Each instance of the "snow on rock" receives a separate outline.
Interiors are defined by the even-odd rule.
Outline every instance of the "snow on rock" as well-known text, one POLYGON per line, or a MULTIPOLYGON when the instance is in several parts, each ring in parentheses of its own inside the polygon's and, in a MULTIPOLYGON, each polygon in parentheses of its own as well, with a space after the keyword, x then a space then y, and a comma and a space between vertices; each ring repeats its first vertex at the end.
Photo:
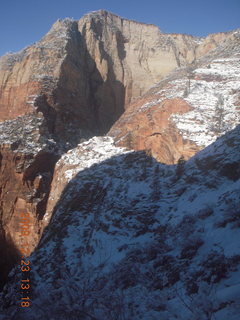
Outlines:
POLYGON ((177 127, 182 132, 184 139, 189 139, 195 142, 200 146, 205 147, 217 139, 216 137, 234 128, 240 121, 239 99, 240 97, 240 56, 239 54, 234 57, 223 59, 218 59, 214 60, 209 64, 204 67, 195 69, 193 73, 187 77, 171 81, 169 90, 165 91, 165 98, 183 97, 193 108, 193 110, 181 115, 177 114, 171 117, 177 127))
POLYGON ((94 137, 89 140, 78 145, 78 147, 68 151, 67 153, 63 155, 56 165, 57 167, 63 164, 63 162, 65 166, 71 166, 71 169, 67 170, 63 173, 69 182, 74 176, 74 175, 80 171, 90 167, 94 164, 97 164, 111 157, 128 152, 123 148, 115 147, 113 138, 109 137, 94 137))
POLYGON ((28 154, 37 155, 40 151, 44 151, 57 154, 62 154, 66 148, 63 143, 56 143, 53 138, 51 134, 49 134, 48 129, 44 120, 42 113, 38 112, 37 114, 31 114, 27 115, 19 116, 15 119, 11 120, 7 120, 0 123, 0 144, 10 146, 14 153, 24 153, 28 154))
POLYGON ((67 185, 78 173, 87 169, 94 165, 97 165, 102 162, 112 157, 130 152, 123 148, 115 147, 113 139, 110 137, 98 137, 94 137, 86 141, 81 143, 75 148, 62 155, 62 156, 56 164, 55 170, 55 174, 53 179, 51 191, 49 197, 48 205, 43 220, 45 225, 47 225, 51 218, 53 210, 61 195, 64 189, 67 185))
POLYGON ((216 140, 217 137, 236 127, 240 121, 240 53, 236 51, 237 46, 232 53, 228 53, 228 56, 223 58, 219 57, 205 61, 198 62, 198 66, 179 69, 151 89, 146 97, 148 101, 139 108, 139 111, 150 109, 151 107, 160 105, 160 103, 166 99, 182 98, 192 107, 191 111, 181 114, 175 114, 170 117, 184 138, 193 141, 202 148, 207 146, 216 140))
MULTIPOLYGON (((96 137, 81 144, 62 157, 62 171, 70 165, 75 166, 74 171, 67 177, 73 177, 61 194, 55 208, 51 222, 46 229, 39 246, 30 258, 32 269, 32 304, 29 314, 23 314, 25 319, 39 320, 46 316, 53 319, 115 319, 142 320, 155 319, 203 320, 216 318, 218 320, 239 320, 239 293, 240 232, 239 228, 240 170, 240 125, 184 163, 177 165, 161 165, 143 152, 126 152, 113 146, 112 138, 106 137, 96 137), (87 149, 90 155, 86 156, 87 149)), ((21 315, 13 306, 17 296, 16 284, 20 273, 16 270, 10 274, 10 281, 2 295, 2 312, 22 320, 21 315)))

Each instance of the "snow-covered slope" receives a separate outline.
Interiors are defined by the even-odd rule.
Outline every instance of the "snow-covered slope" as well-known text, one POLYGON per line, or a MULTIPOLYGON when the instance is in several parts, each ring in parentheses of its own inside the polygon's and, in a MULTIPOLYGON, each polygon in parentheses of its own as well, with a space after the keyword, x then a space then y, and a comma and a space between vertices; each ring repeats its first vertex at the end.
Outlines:
POLYGON ((129 152, 122 148, 114 147, 114 140, 110 137, 94 137, 80 144, 77 149, 73 149, 64 154, 61 158, 56 165, 57 168, 61 166, 70 167, 70 169, 64 172, 64 176, 68 182, 80 171, 90 167, 95 164, 98 164, 114 156, 120 155, 124 153, 129 152))
POLYGON ((182 96, 193 108, 193 110, 183 115, 174 115, 172 118, 178 129, 182 132, 185 139, 189 139, 204 147, 215 141, 216 137, 234 128, 240 121, 240 54, 236 54, 232 57, 223 59, 214 59, 211 63, 200 68, 195 69, 190 80, 189 76, 180 80, 176 80, 172 82, 174 90, 169 92, 169 97, 182 96))
POLYGON ((188 162, 170 166, 160 164, 143 152, 126 152, 115 147, 111 139, 97 137, 67 153, 66 170, 70 170, 69 166, 74 165, 73 172, 66 171, 68 177, 72 177, 56 205, 51 222, 46 229, 39 247, 30 258, 31 264, 32 297, 31 308, 16 309, 16 303, 19 299, 18 289, 19 269, 12 270, 10 281, 2 295, 2 319, 45 319, 152 320, 166 319, 203 320, 238 320, 240 312, 240 287, 239 278, 240 246, 240 215, 239 211, 240 197, 240 125, 192 158, 188 162), (88 162, 83 151, 86 147, 94 151, 95 157, 99 159, 108 153, 112 156, 106 157, 100 161, 88 162), (76 175, 78 165, 80 170, 76 175))
POLYGON ((227 57, 204 61, 199 67, 185 69, 185 75, 179 70, 179 76, 169 81, 164 87, 160 84, 156 86, 154 95, 150 95, 151 99, 140 108, 146 110, 151 107, 160 103, 165 99, 182 98, 189 103, 193 110, 183 114, 176 114, 171 117, 173 121, 182 134, 185 139, 191 140, 201 147, 205 147, 216 140, 217 137, 234 128, 240 121, 240 52, 234 52, 227 57), (159 91, 156 90, 158 86, 162 87, 159 91))
POLYGON ((159 161, 168 164, 176 164, 180 157, 188 159, 199 151, 215 141, 220 136, 236 127, 240 121, 240 31, 238 30, 206 56, 185 67, 178 68, 151 88, 148 92, 135 100, 112 127, 108 134, 113 137, 117 145, 129 147, 137 151, 145 150, 159 161))

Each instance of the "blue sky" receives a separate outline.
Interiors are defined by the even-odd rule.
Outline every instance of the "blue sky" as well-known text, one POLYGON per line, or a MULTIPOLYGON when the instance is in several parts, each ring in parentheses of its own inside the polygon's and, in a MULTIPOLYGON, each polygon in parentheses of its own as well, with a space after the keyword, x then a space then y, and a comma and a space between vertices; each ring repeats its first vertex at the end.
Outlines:
POLYGON ((58 18, 71 17, 78 19, 88 12, 101 9, 105 9, 126 18, 157 25, 163 32, 176 33, 186 33, 198 36, 204 36, 210 33, 233 30, 240 27, 240 0, 142 0, 108 0, 104 1, 96 0, 12 0, 0 0, 0 56, 9 51, 17 51, 28 45, 39 40, 49 30, 51 26, 58 18))

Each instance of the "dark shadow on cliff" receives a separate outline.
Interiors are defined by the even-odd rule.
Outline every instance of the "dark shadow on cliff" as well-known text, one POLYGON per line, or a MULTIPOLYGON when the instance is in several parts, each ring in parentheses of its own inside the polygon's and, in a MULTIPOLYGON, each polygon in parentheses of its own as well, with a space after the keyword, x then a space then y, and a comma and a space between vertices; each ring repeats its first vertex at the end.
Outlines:
MULTIPOLYGON (((135 165, 139 167, 138 175, 135 180, 141 182, 147 179, 150 170, 155 166, 168 167, 168 165, 158 163, 153 157, 149 156, 143 151, 133 151, 133 152, 126 154, 114 156, 100 163, 95 164, 90 167, 79 172, 66 186, 62 192, 53 210, 51 221, 44 231, 42 238, 37 248, 41 247, 53 237, 57 237, 60 240, 64 235, 68 224, 66 219, 71 218, 71 213, 75 211, 82 210, 87 213, 97 204, 102 205, 107 194, 111 189, 111 186, 104 186, 101 178, 97 176, 102 174, 107 176, 112 174, 115 166, 120 163, 121 170, 114 173, 114 178, 116 174, 119 178, 125 172, 135 165), (57 212, 60 208, 62 219, 59 219, 57 212), (91 178, 91 182, 85 182, 85 177, 91 178), (54 232, 50 233, 52 229, 53 228, 54 232)), ((164 169, 156 172, 156 179, 164 175, 164 169)), ((154 194, 149 195, 152 197, 157 197, 158 190, 155 187, 154 194)), ((114 209, 114 200, 113 198, 111 208, 114 209)), ((149 200, 149 205, 151 206, 150 199, 149 200)), ((171 166, 176 168, 176 165, 171 166)), ((126 185, 128 182, 126 179, 126 185)))
MULTIPOLYGON (((60 279, 63 271, 63 266, 62 261, 63 253, 61 249, 62 241, 66 233, 66 229, 74 216, 72 213, 79 210, 87 214, 96 206, 100 209, 101 205, 104 203, 104 199, 111 188, 110 186, 104 186, 102 179, 95 176, 96 169, 101 174, 110 175, 116 164, 120 163, 123 171, 117 171, 120 177, 124 170, 129 170, 134 163, 140 160, 139 171, 139 179, 142 181, 147 178, 149 168, 158 162, 154 159, 146 155, 145 151, 140 151, 112 157, 100 163, 95 164, 90 167, 79 172, 66 186, 62 192, 57 203, 54 208, 51 221, 43 233, 42 239, 33 254, 38 254, 38 250, 50 241, 54 241, 55 247, 54 252, 57 254, 53 261, 48 261, 49 264, 56 263, 56 268, 53 273, 60 279), (81 188, 81 192, 74 187, 79 183, 81 184, 82 177, 89 177, 92 183, 85 183, 81 188), (57 212, 61 208, 61 215, 57 212), (67 198, 69 194, 71 197, 67 198)), ((33 314, 40 314, 47 320, 48 312, 58 306, 50 303, 43 308, 33 304, 29 313, 29 318, 25 310, 19 310, 16 316, 17 319, 34 319, 33 314)), ((4 274, 4 280, 1 285, 6 284, 7 274, 11 268, 19 260, 19 256, 15 251, 11 255, 10 263, 4 274), (13 262, 12 257, 17 257, 13 262)), ((88 320, 95 319, 94 316, 90 316, 82 310, 79 310, 79 319, 88 320)), ((8 286, 12 286, 16 287, 16 282, 20 274, 16 273, 14 278, 10 279, 9 283, 5 287, 5 292, 8 286)), ((75 319, 75 317, 68 312, 65 319, 75 319)), ((9 306, 8 298, 3 307, 7 310, 9 306)), ((29 259, 34 269, 34 260, 30 255, 29 259)), ((34 278, 31 278, 32 284, 33 294, 34 296, 34 278)), ((6 265, 6 260, 4 255, 1 262, 6 265)), ((157 208, 153 206, 150 210, 154 213, 157 208)), ((146 226, 143 225, 143 229, 138 232, 144 232, 146 226)), ((112 199, 112 208, 114 208, 114 199, 112 199)))
MULTIPOLYGON (((157 201, 166 200, 163 195, 168 196, 172 191, 177 199, 182 196, 187 188, 200 184, 204 186, 205 180, 204 176, 208 173, 208 178, 215 178, 215 182, 222 182, 223 176, 233 181, 240 178, 239 166, 234 177, 231 170, 229 175, 223 168, 225 163, 229 165, 235 161, 228 152, 224 153, 224 161, 219 156, 217 148, 208 146, 209 157, 206 153, 206 149, 200 152, 205 156, 196 156, 193 164, 191 159, 190 167, 191 171, 187 171, 188 167, 182 161, 177 165, 166 165, 158 163, 155 159, 141 151, 118 155, 93 165, 77 173, 63 190, 54 208, 52 218, 35 252, 30 259, 36 266, 36 273, 45 281, 47 276, 39 267, 39 262, 43 265, 48 264, 53 283, 58 281, 66 283, 70 278, 74 279, 75 275, 71 274, 69 266, 73 260, 77 268, 82 272, 81 256, 94 254, 94 245, 90 241, 98 239, 93 236, 93 232, 108 233, 114 237, 118 233, 124 232, 124 237, 131 239, 139 248, 135 246, 135 256, 138 260, 140 253, 144 259, 145 254, 149 255, 147 261, 153 261, 161 250, 161 246, 166 239, 167 219, 162 222, 154 219, 162 205, 157 201), (133 197, 120 197, 121 190, 132 191, 128 183, 139 184, 147 181, 148 188, 143 188, 140 197, 135 192, 133 197), (155 248, 152 252, 147 245, 141 248, 141 242, 149 232, 154 232, 150 227, 155 224, 159 224, 155 230, 155 248), (70 244, 74 246, 76 234, 77 246, 69 253, 65 246, 70 249, 70 244), (162 190, 158 182, 162 179, 167 181, 162 190), (131 224, 131 217, 137 220, 137 224, 131 224), (65 243, 64 239, 70 238, 73 233, 72 240, 65 243), (172 188, 179 183, 180 189, 172 188), (140 243, 135 239, 141 235, 140 243), (99 215, 105 218, 98 220, 99 215), (120 191, 116 190, 120 185, 120 191)), ((133 243, 126 241, 116 250, 120 251, 127 249, 125 263, 129 257, 128 267, 122 277, 118 278, 118 272, 121 268, 115 264, 114 281, 113 286, 124 290, 138 283, 138 275, 131 271, 131 247, 123 247, 125 243, 133 243)), ((79 319, 94 319, 94 315, 88 318, 83 315, 84 303, 80 304, 81 293, 76 291, 79 310, 63 311, 64 319, 73 320, 79 313, 79 319)), ((161 263, 169 272, 169 285, 172 286, 179 281, 179 269, 167 269, 171 264, 177 263, 179 267, 183 258, 170 261, 162 261, 161 263)), ((43 312, 50 318, 56 312, 60 312, 57 304, 50 303, 47 294, 40 303, 46 307, 43 312)), ((224 139, 222 144, 227 146, 226 151, 238 152, 239 144, 235 146, 234 139, 228 141, 224 139)), ((179 231, 184 233, 180 227, 186 224, 190 216, 183 214, 183 218, 179 225, 179 231)), ((102 273, 103 269, 99 268, 98 275, 103 277, 104 283, 108 281, 107 276, 102 273)), ((153 281, 153 289, 157 285, 156 289, 162 290, 162 284, 153 281)), ((39 311, 39 306, 35 304, 33 299, 33 311, 36 315, 39 311)), ((34 278, 33 280, 33 298, 39 296, 39 291, 34 293, 34 278)), ((67 300, 63 296, 61 301, 63 310, 67 300)), ((86 288, 95 294, 96 286, 86 288)), ((212 214, 215 207, 204 213, 212 214)), ((170 211, 174 208, 170 202, 168 207, 170 211)), ((168 213, 165 209, 162 213, 165 217, 168 213)), ((204 217, 198 215, 199 222, 204 217)), ((170 232, 175 232, 170 225, 170 232)), ((160 273, 156 272, 156 280, 160 273)), ((239 135, 235 134, 236 142, 239 135)), ((190 218, 189 226, 193 225, 190 218)), ((213 273, 216 269, 211 269, 213 273)), ((203 213, 200 209, 199 214, 203 213)), ((219 142, 215 143, 219 146, 219 142)))
POLYGON ((0 278, 0 291, 2 290, 4 285, 6 284, 8 280, 8 276, 9 272, 12 268, 19 260, 21 256, 19 251, 18 250, 15 246, 12 240, 9 236, 7 238, 2 226, 0 226, 0 278))
MULTIPOLYGON (((149 156, 143 151, 139 151, 112 157, 102 162, 95 164, 90 167, 79 172, 66 186, 62 192, 54 208, 52 218, 49 224, 44 231, 41 241, 33 254, 35 258, 30 258, 32 266, 39 260, 43 252, 38 256, 39 249, 52 242, 54 246, 53 252, 54 260, 49 260, 47 264, 54 265, 54 274, 58 280, 63 279, 63 274, 68 266, 64 264, 64 259, 63 240, 66 235, 67 229, 69 225, 75 225, 74 219, 77 219, 77 211, 81 212, 85 215, 91 214, 100 215, 104 214, 102 207, 108 194, 112 189, 110 184, 104 185, 103 176, 111 176, 114 170, 113 179, 120 178, 133 167, 138 176, 136 178, 140 182, 144 182, 147 178, 152 167, 160 165, 164 167, 165 165, 160 164, 153 158, 149 156), (119 164, 120 169, 116 169, 119 164)), ((137 200, 134 205, 131 203, 122 203, 121 208, 117 208, 115 198, 109 199, 109 210, 121 210, 122 214, 126 216, 131 215, 138 215, 144 219, 139 222, 140 226, 136 231, 136 236, 143 235, 148 232, 148 228, 153 222, 155 212, 159 209, 156 205, 155 201, 150 201, 159 196, 156 189, 151 193, 144 195, 142 201, 147 205, 147 209, 137 207, 137 200), (141 216, 146 214, 147 210, 147 221, 141 216)), ((68 309, 64 307, 64 296, 60 306, 53 303, 48 303, 43 309, 33 302, 32 309, 32 314, 40 314, 47 319, 51 318, 51 312, 53 315, 58 307, 62 308, 61 315, 66 317, 63 319, 74 320, 78 314, 78 319, 87 320, 100 320, 84 308, 79 299, 79 310, 65 311, 68 309)), ((83 249, 87 252, 91 252, 91 244, 85 243, 83 249)), ((34 278, 32 282, 33 292, 33 297, 39 294, 34 292, 34 278)), ((157 177, 164 173, 156 171, 157 177)), ((93 229, 96 228, 96 233, 99 226, 92 225, 93 229)), ((124 179, 126 183, 126 189, 128 181, 124 179)), ((105 226, 100 224, 100 228, 105 226)))
MULTIPOLYGON (((49 239, 48 233, 54 224, 63 223, 65 219, 69 217, 71 212, 82 209, 86 212, 90 211, 93 205, 99 200, 103 201, 105 196, 102 198, 103 194, 106 194, 112 188, 109 186, 103 186, 103 177, 112 175, 121 177, 125 171, 129 170, 136 165, 139 170, 136 172, 136 181, 142 182, 150 176, 149 174, 153 167, 157 167, 157 171, 151 172, 153 180, 169 178, 168 182, 172 186, 180 182, 191 186, 192 183, 199 183, 192 173, 192 159, 194 159, 195 175, 198 176, 203 173, 205 174, 213 171, 213 174, 220 178, 224 177, 232 181, 237 181, 240 177, 240 167, 238 163, 232 159, 230 155, 226 154, 229 159, 227 163, 222 163, 223 159, 219 158, 217 146, 214 151, 214 145, 219 146, 219 140, 226 146, 226 150, 233 148, 234 153, 238 151, 233 142, 232 133, 236 132, 235 137, 240 129, 240 125, 233 129, 207 147, 199 152, 187 161, 185 161, 180 158, 178 164, 174 165, 169 165, 160 163, 144 151, 135 151, 125 154, 118 155, 96 164, 94 164, 89 168, 83 170, 76 174, 66 186, 62 192, 53 210, 51 221, 44 232, 38 247, 42 247, 49 239), (60 221, 55 219, 57 219, 56 214, 59 208, 64 219, 60 221), (84 183, 86 177, 90 178, 92 183, 84 183), (191 162, 191 169, 188 174, 188 162, 191 162), (103 192, 99 199, 98 197, 100 188, 103 192), (209 156, 205 155, 209 152, 209 156)), ((156 197, 159 187, 154 182, 153 189, 155 189, 155 195, 150 195, 156 197)), ((64 228, 58 230, 53 234, 57 235, 60 231, 60 237, 64 235, 64 228)), ((112 199, 112 208, 114 208, 114 199, 112 199)), ((161 196, 161 190, 159 189, 159 196, 161 196)))
MULTIPOLYGON (((40 140, 52 138, 57 142, 56 150, 51 151, 47 150, 40 151, 37 156, 27 155, 31 161, 30 165, 23 172, 23 190, 26 194, 35 189, 35 180, 38 176, 42 176, 42 180, 38 186, 36 191, 32 198, 27 200, 28 203, 37 200, 36 211, 36 215, 41 221, 45 213, 52 179, 56 162, 60 158, 61 154, 74 147, 83 139, 88 139, 95 135, 105 134, 124 111, 125 93, 124 85, 115 77, 113 60, 104 49, 103 42, 100 42, 100 49, 103 59, 107 60, 108 72, 105 80, 97 68, 96 63, 88 52, 87 45, 85 41, 85 34, 81 35, 75 24, 71 32, 71 37, 66 48, 67 54, 62 64, 57 88, 53 92, 51 100, 48 96, 50 85, 47 78, 45 81, 43 93, 37 97, 35 102, 36 112, 42 112, 44 120, 39 130, 41 135, 40 140), (62 145, 58 149, 58 144, 62 145)), ((8 244, 5 240, 0 239, 2 245, 3 265, 6 260, 6 268, 3 266, 3 284, 6 279, 6 272, 10 270, 19 258, 13 247, 12 243, 8 244)), ((12 143, 13 151, 21 153, 22 146, 17 136, 18 141, 12 143)), ((118 45, 119 58, 123 59, 125 55, 124 48, 118 45)), ((16 198, 24 196, 16 194, 16 198)), ((116 36, 121 39, 121 33, 116 36)))
MULTIPOLYGON (((31 211, 27 207, 32 209, 32 214, 34 218, 34 226, 36 227, 37 220, 40 225, 45 212, 55 165, 59 157, 58 155, 42 150, 35 156, 29 152, 21 152, 21 145, 17 151, 13 142, 13 145, 0 151, 1 165, 0 164, 1 177, 1 184, 0 188, 1 202, 0 211, 1 215, 0 228, 0 291, 8 280, 8 273, 21 258, 19 252, 14 243, 14 239, 11 239, 10 232, 14 238, 14 233, 19 229, 18 220, 16 217, 19 207, 17 209, 17 201, 19 200, 26 205, 21 210, 31 211)), ((36 238, 31 241, 36 241, 36 238)))
MULTIPOLYGON (((107 64, 107 71, 106 78, 103 77, 88 49, 86 41, 86 30, 80 33, 76 24, 71 33, 71 39, 69 40, 66 48, 67 54, 62 64, 57 88, 53 91, 54 111, 54 115, 49 111, 49 107, 45 102, 45 107, 41 103, 41 108, 47 115, 51 114, 52 120, 48 122, 48 126, 53 133, 56 140, 70 142, 72 148, 76 146, 82 138, 89 138, 95 135, 104 135, 121 115, 124 111, 125 95, 125 89, 123 84, 116 78, 113 61, 110 55, 105 51, 103 41, 99 41, 99 49, 102 61, 105 60, 107 64)), ((92 29, 97 44, 97 33, 96 28, 100 27, 92 23, 92 29)), ((123 57, 125 51, 121 48, 118 53, 123 57)))

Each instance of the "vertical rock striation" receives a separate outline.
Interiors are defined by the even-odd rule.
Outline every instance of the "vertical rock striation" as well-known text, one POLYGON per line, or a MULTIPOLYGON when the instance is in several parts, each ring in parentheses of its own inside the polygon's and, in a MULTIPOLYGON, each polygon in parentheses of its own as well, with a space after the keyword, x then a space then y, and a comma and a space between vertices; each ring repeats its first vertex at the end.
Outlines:
MULTIPOLYGON (((164 34, 155 26, 131 21, 102 10, 88 14, 77 22, 70 19, 58 20, 47 34, 38 42, 15 54, 8 54, 0 59, 0 156, 1 162, 0 193, 1 231, 3 241, 12 244, 18 250, 20 242, 18 216, 19 212, 28 211, 33 219, 29 246, 32 251, 38 242, 42 231, 42 220, 45 214, 55 164, 61 155, 82 141, 95 135, 106 134, 132 102, 177 67, 181 67, 193 62, 225 41, 231 34, 223 34, 212 35, 204 39, 197 39, 189 35, 164 34)), ((171 152, 176 149, 174 140, 172 140, 169 155, 165 154, 165 162, 174 162, 176 158, 171 152)), ((148 140, 148 145, 154 145, 156 136, 148 140)), ((188 104, 180 102, 186 112, 190 108, 188 104)), ((168 114, 178 112, 180 108, 176 107, 168 114)), ((156 117, 163 124, 160 112, 156 117)), ((144 127, 148 126, 151 122, 145 122, 144 127)), ((138 145, 143 144, 139 137, 138 145)))

